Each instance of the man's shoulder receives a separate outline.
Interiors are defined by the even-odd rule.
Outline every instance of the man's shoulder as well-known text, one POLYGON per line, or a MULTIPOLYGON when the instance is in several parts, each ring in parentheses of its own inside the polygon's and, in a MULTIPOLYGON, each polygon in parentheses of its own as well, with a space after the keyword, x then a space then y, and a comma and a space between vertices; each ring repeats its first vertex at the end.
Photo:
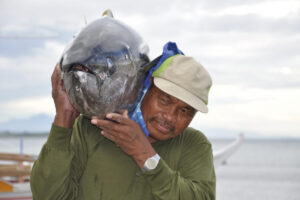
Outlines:
MULTIPOLYGON (((93 153, 95 149, 94 148, 98 143, 102 141, 104 137, 100 134, 100 129, 96 126, 92 124, 91 123, 91 119, 81 114, 82 115, 78 116, 76 120, 74 125, 73 130, 72 140, 75 145, 78 144, 84 144, 87 148, 87 152, 89 153, 93 153)), ((82 147, 83 146, 79 147, 82 148, 82 147)))
POLYGON ((81 114, 76 118, 75 123, 79 124, 86 123, 89 121, 89 118, 81 114))
POLYGON ((178 154, 182 155, 183 156, 190 156, 194 154, 200 155, 204 154, 209 155, 211 154, 212 146, 210 142, 204 134, 200 131, 196 129, 189 127, 188 127, 179 135, 170 140, 170 144, 174 151, 180 152, 178 154))
POLYGON ((85 128, 90 127, 88 128, 93 127, 97 128, 95 125, 91 124, 91 119, 86 116, 85 116, 81 114, 76 118, 75 123, 75 125, 79 127, 83 127, 85 128))
MULTIPOLYGON (((91 123, 91 119, 81 114, 76 118, 73 129, 76 128, 74 129, 78 130, 78 134, 90 135, 94 135, 95 133, 99 133, 100 131, 100 129, 96 126, 91 123)), ((96 134, 99 135, 101 134, 96 134)))
POLYGON ((207 137, 199 130, 195 129, 191 127, 187 127, 180 136, 181 136, 184 141, 188 141, 193 142, 191 141, 202 144, 207 144, 211 145, 211 144, 207 137))

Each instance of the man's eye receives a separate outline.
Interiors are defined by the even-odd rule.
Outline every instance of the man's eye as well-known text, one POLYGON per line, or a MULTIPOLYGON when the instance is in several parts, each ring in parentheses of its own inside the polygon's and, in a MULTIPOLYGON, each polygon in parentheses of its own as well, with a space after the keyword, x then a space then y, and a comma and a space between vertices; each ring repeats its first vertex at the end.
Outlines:
POLYGON ((189 112, 188 111, 188 109, 186 108, 182 108, 179 110, 183 113, 189 112))
POLYGON ((180 111, 180 113, 186 116, 190 116, 193 117, 195 113, 194 111, 188 108, 181 108, 180 111))
POLYGON ((168 99, 166 97, 162 97, 161 96, 160 101, 162 104, 167 104, 168 103, 168 99))

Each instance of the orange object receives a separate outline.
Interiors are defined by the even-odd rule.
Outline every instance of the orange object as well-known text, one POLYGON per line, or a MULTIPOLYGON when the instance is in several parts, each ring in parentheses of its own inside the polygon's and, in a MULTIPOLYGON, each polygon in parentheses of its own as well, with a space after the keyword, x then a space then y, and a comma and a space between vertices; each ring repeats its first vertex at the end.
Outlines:
POLYGON ((13 192, 13 186, 8 183, 4 182, 5 181, 0 181, 0 192, 13 192))

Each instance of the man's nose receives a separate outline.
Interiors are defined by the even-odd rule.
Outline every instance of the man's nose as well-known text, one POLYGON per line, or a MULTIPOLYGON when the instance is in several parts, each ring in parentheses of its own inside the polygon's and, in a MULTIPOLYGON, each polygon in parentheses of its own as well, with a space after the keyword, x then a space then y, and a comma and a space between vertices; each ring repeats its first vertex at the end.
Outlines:
POLYGON ((163 113, 163 117, 169 122, 170 122, 174 125, 175 122, 176 124, 177 115, 177 111, 176 107, 172 106, 169 106, 169 107, 165 109, 163 113))

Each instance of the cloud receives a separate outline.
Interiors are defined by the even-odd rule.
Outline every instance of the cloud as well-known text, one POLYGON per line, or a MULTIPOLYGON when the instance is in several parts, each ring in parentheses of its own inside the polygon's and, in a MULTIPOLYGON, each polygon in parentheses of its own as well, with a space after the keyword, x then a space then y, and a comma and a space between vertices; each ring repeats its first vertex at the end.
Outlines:
POLYGON ((63 50, 65 45, 60 43, 52 42, 45 42, 42 47, 37 48, 32 50, 32 55, 17 58, 11 57, 0 57, 0 68, 1 72, 0 79, 0 102, 8 101, 13 100, 17 98, 25 98, 37 95, 43 95, 50 94, 51 90, 51 85, 50 78, 55 65, 59 58, 63 50))
POLYGON ((280 18, 285 17, 289 15, 293 15, 298 13, 299 11, 299 5, 300 5, 299 1, 295 0, 273 0, 271 1, 250 1, 246 2, 244 1, 240 1, 241 4, 237 4, 233 6, 231 5, 224 8, 224 6, 222 10, 219 14, 224 15, 228 14, 233 15, 238 15, 253 14, 264 17, 275 18, 280 18))
POLYGON ((210 99, 210 112, 207 116, 198 114, 192 124, 198 127, 211 127, 227 130, 253 132, 269 135, 288 135, 299 134, 299 113, 296 108, 298 104, 300 81, 299 59, 300 27, 300 3, 296 0, 247 0, 183 1, 150 1, 140 2, 135 0, 129 1, 114 0, 101 2, 96 0, 82 1, 77 0, 73 1, 69 0, 63 2, 56 0, 43 2, 35 0, 20 1, 12 0, 2 0, 0 8, 0 70, 0 105, 1 113, 7 118, 19 115, 25 117, 39 112, 46 113, 53 113, 52 101, 50 97, 51 92, 50 77, 54 66, 71 37, 85 25, 85 18, 89 22, 99 17, 106 8, 112 9, 116 19, 121 20, 139 32, 150 46, 151 59, 157 56, 162 52, 162 45, 168 41, 175 41, 185 54, 194 57, 205 66, 212 76, 214 84, 210 99), (28 36, 45 37, 45 39, 31 40, 4 40, 1 36, 28 36))
POLYGON ((0 107, 1 113, 6 113, 0 116, 0 122, 3 122, 8 121, 12 119, 20 119, 27 118, 30 116, 36 115, 41 113, 53 116, 55 113, 55 109, 53 101, 51 95, 47 95, 43 96, 38 96, 27 98, 16 98, 18 99, 2 102, 1 101, 0 107))
POLYGON ((209 105, 210 110, 208 114, 203 114, 199 113, 192 122, 192 126, 198 128, 200 131, 204 127, 209 130, 215 129, 232 130, 232 132, 258 133, 267 136, 283 136, 290 137, 295 136, 300 137, 299 133, 300 129, 298 123, 300 119, 300 110, 295 108, 300 97, 300 88, 296 89, 250 89, 244 88, 234 85, 216 85, 211 89, 211 93, 209 105))
POLYGON ((262 16, 278 18, 279 17, 283 17, 299 12, 299 0, 241 0, 218 0, 210 1, 206 1, 202 1, 203 8, 209 12, 223 15, 230 14, 239 15, 250 14, 254 14, 262 16))

